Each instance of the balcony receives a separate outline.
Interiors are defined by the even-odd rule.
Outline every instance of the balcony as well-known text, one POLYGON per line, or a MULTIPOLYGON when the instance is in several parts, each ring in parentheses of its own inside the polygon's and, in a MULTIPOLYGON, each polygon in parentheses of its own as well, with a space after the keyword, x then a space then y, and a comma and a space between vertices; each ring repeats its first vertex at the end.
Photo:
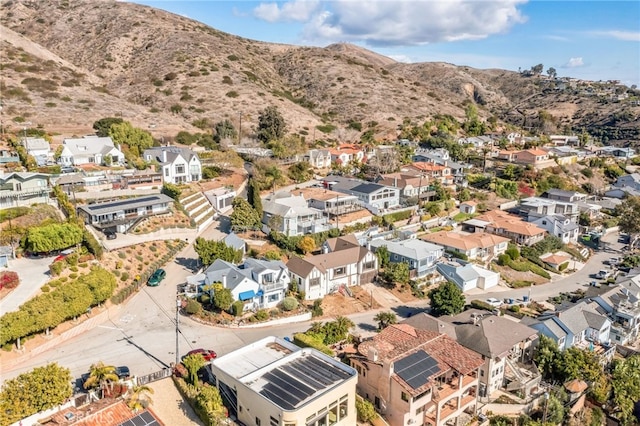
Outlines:
POLYGON ((476 381, 475 375, 466 375, 468 376, 463 376, 462 383, 459 387, 459 378, 457 377, 450 380, 446 383, 444 383, 437 388, 434 392, 433 399, 435 401, 442 401, 447 399, 457 392, 462 390, 476 381))
POLYGON ((275 291, 286 288, 286 284, 285 283, 280 281, 281 282, 271 283, 263 283, 262 285, 262 289, 264 293, 267 293, 275 291))

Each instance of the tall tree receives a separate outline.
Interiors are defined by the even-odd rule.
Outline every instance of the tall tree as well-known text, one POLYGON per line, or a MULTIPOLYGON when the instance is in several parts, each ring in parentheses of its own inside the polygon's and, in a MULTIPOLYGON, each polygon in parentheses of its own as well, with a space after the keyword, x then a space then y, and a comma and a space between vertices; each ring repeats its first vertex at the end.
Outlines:
POLYGON ((260 228, 261 219, 256 211, 247 201, 240 197, 236 197, 233 202, 233 211, 230 218, 231 224, 233 230, 251 230, 260 228))
POLYGON ((93 128, 96 132, 96 136, 103 137, 109 136, 109 132, 111 128, 111 126, 115 124, 119 124, 123 123, 123 119, 119 117, 106 117, 93 122, 93 128))
POLYGON ((531 72, 534 74, 538 75, 542 73, 544 68, 543 64, 538 64, 536 65, 531 67, 531 72))
POLYGON ((557 75, 556 69, 553 67, 549 67, 549 69, 547 71, 548 76, 552 78, 555 78, 557 75))
POLYGON ((380 247, 376 249, 375 254, 378 258, 378 262, 381 268, 387 268, 390 262, 390 254, 388 248, 385 246, 380 246, 380 247))
POLYGON ((272 191, 275 192, 276 185, 281 184, 279 183, 283 182, 284 177, 281 169, 275 165, 274 165, 267 168, 264 173, 266 177, 268 177, 272 191))
POLYGON ((250 178, 248 184, 248 200, 251 205, 256 211, 260 217, 262 217, 263 211, 259 185, 254 178, 250 178))
POLYGON ((280 139, 286 134, 286 124, 281 114, 276 106, 269 106, 259 113, 258 119, 257 138, 264 143, 280 139))
POLYGON ((206 366, 206 362, 202 354, 198 353, 190 355, 183 358, 182 363, 187 370, 188 375, 187 376, 186 381, 192 385, 197 386, 198 384, 198 373, 202 367, 206 366))
POLYGON ((61 367, 56 363, 51 363, 42 367, 38 367, 28 372, 21 374, 15 378, 5 381, 0 392, 0 424, 12 424, 24 418, 45 410, 52 408, 62 403, 74 393, 71 385, 72 377, 70 371, 66 368, 61 367))
POLYGON ((455 284, 449 281, 430 291, 428 295, 430 300, 431 310, 435 316, 450 315, 455 315, 463 311, 465 303, 465 299, 460 288, 455 284))
POLYGON ((194 249, 199 256, 200 260, 204 266, 210 266, 217 258, 231 263, 239 263, 242 259, 242 250, 237 250, 232 247, 227 246, 224 241, 206 240, 201 237, 197 237, 194 244, 194 249))
POLYGON ((216 308, 222 311, 229 311, 229 310, 234 302, 234 299, 231 290, 227 288, 220 288, 215 290, 213 298, 213 303, 216 308))
POLYGON ((138 386, 134 386, 130 391, 130 394, 127 399, 127 406, 135 412, 146 408, 153 402, 149 395, 154 393, 154 390, 150 387, 146 385, 142 385, 138 386))
POLYGON ((141 157, 144 150, 153 147, 153 138, 151 134, 145 130, 134 127, 130 122, 122 122, 122 123, 110 125, 109 134, 114 142, 122 146, 125 151, 135 158, 141 157))
POLYGON ((224 121, 221 121, 215 124, 214 128, 215 134, 215 140, 218 144, 222 139, 234 139, 237 135, 235 127, 229 119, 225 119, 224 121))
POLYGON ((303 254, 307 254, 313 251, 316 247, 316 243, 314 239, 310 236, 303 236, 305 237, 301 238, 297 245, 297 247, 303 254))
POLYGON ((618 218, 618 225, 620 230, 630 235, 630 245, 632 248, 640 237, 640 196, 629 196, 622 201, 615 209, 615 213, 618 218))
POLYGON ((623 425, 627 425, 638 424, 639 420, 634 414, 634 406, 640 399, 640 355, 635 355, 623 360, 617 361, 613 369, 612 376, 613 400, 619 411, 616 416, 621 420, 623 425))

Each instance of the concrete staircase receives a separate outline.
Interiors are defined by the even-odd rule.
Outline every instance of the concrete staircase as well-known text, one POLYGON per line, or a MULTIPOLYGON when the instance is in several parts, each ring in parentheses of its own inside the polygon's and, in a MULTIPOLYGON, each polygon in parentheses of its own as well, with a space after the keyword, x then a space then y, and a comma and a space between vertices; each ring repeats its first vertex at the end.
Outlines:
POLYGON ((206 196, 201 192, 196 192, 180 199, 180 203, 184 208, 190 218, 195 222, 198 229, 201 229, 213 221, 215 215, 215 211, 212 205, 206 196))

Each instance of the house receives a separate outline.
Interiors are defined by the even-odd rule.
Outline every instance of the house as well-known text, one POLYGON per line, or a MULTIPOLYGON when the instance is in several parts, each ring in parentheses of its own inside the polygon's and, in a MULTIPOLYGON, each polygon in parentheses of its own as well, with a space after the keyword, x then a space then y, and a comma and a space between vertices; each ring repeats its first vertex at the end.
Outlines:
POLYGON ((77 173, 69 173, 61 176, 55 180, 55 185, 59 186, 67 195, 71 195, 75 192, 85 191, 85 184, 84 175, 77 173))
POLYGON ((539 165, 549 160, 549 156, 547 152, 541 149, 528 149, 520 151, 515 152, 512 160, 514 163, 532 165, 539 165))
POLYGON ((229 411, 229 416, 235 418, 243 424, 261 426, 276 425, 293 426, 305 424, 314 425, 352 426, 356 424, 356 386, 358 379, 358 374, 353 368, 312 348, 301 348, 283 339, 271 336, 249 344, 216 359, 210 365, 218 389, 229 411))
POLYGON ((634 343, 640 336, 640 294, 639 287, 625 277, 625 280, 604 293, 594 298, 594 300, 606 313, 612 321, 611 332, 611 341, 618 345, 629 345, 634 343))
POLYGON ((542 314, 535 319, 531 318, 523 318, 522 322, 537 330, 542 334, 552 339, 561 351, 571 347, 588 348, 594 351, 604 359, 609 360, 615 353, 615 345, 611 344, 610 334, 612 322, 607 316, 600 313, 598 303, 583 300, 575 304, 561 307, 555 311, 550 311, 542 314))
POLYGON ((613 186, 617 188, 631 188, 636 191, 640 191, 640 173, 633 173, 618 177, 616 181, 613 186))
POLYGON ((63 139, 63 149, 57 163, 63 166, 74 166, 86 164, 108 165, 124 163, 125 159, 123 152, 114 143, 110 137, 100 137, 91 135, 80 138, 63 139))
POLYGON ((550 254, 540 257, 540 260, 557 270, 561 269, 561 266, 568 263, 571 259, 570 255, 559 253, 557 254, 550 254))
POLYGON ((244 256, 247 250, 247 245, 246 241, 239 237, 233 232, 229 233, 231 234, 226 235, 223 239, 224 242, 227 247, 231 247, 235 250, 240 250, 244 256))
POLYGON ((0 175, 0 209, 5 208, 49 202, 49 180, 50 176, 46 174, 27 172, 13 172, 5 175, 0 175))
POLYGON ((328 189, 346 194, 356 196, 372 213, 377 214, 400 205, 400 191, 396 188, 389 187, 384 185, 363 181, 356 179, 330 175, 322 180, 323 186, 328 189))
POLYGON ((0 141, 0 165, 5 165, 11 163, 20 163, 20 159, 17 153, 13 147, 11 147, 3 141, 0 141))
POLYGON ((330 168, 332 163, 332 156, 330 150, 326 149, 311 149, 303 156, 303 160, 307 162, 314 168, 319 169, 323 169, 330 168))
POLYGON ((561 215, 567 217, 572 222, 577 222, 579 215, 579 208, 574 202, 566 202, 554 199, 535 197, 529 197, 521 200, 518 208, 518 212, 520 215, 525 217, 528 222, 533 222, 539 218, 550 215, 561 215))
POLYGON ((475 148, 481 148, 487 146, 493 146, 493 140, 491 136, 485 135, 470 137, 462 138, 458 138, 458 145, 471 146, 475 148))
POLYGON ((354 161, 360 162, 362 163, 366 162, 366 156, 364 151, 361 146, 354 144, 342 144, 335 148, 329 149, 331 157, 331 162, 341 166, 345 166, 354 161))
POLYGON ((612 157, 618 159, 630 159, 636 157, 635 149, 629 147, 625 147, 605 146, 597 149, 599 156, 603 156, 612 157))
POLYGON ((462 231, 474 233, 474 232, 481 231, 496 235, 503 236, 510 239, 517 244, 528 245, 532 245, 542 240, 546 234, 545 230, 531 223, 525 222, 519 217, 500 210, 492 210, 474 218, 463 222, 462 225, 462 231))
POLYGON ((519 133, 514 132, 507 134, 506 139, 508 140, 509 144, 518 144, 523 142, 523 135, 519 133))
POLYGON ((265 229, 274 230, 289 236, 296 236, 325 231, 331 228, 331 226, 323 212, 317 209, 309 207, 303 195, 295 195, 285 191, 281 191, 270 195, 263 200, 263 215, 262 219, 265 229))
POLYGON ((542 196, 548 199, 560 201, 566 203, 575 203, 579 201, 585 201, 587 198, 587 194, 582 193, 574 191, 569 191, 553 188, 546 191, 542 196))
POLYGON ((475 214, 476 212, 478 203, 474 201, 466 201, 460 203, 459 208, 460 212, 466 214, 475 214))
POLYGON ((580 145, 580 141, 578 136, 572 135, 566 136, 568 135, 549 135, 549 140, 551 145, 558 146, 562 146, 567 145, 578 146, 580 145))
MULTIPOLYGON (((439 148, 434 150, 424 149, 416 149, 413 157, 412 158, 413 164, 423 162, 444 166, 450 169, 449 175, 453 178, 453 184, 464 184, 466 171, 470 167, 469 165, 453 161, 450 158, 449 152, 443 148, 439 148)), ((400 171, 404 171, 403 167, 400 171)))
POLYGON ((418 425, 443 426, 448 422, 453 421, 464 412, 475 414, 478 392, 478 369, 483 363, 482 356, 464 347, 445 334, 415 328, 408 324, 391 324, 371 339, 358 344, 357 354, 350 357, 350 363, 358 372, 357 392, 364 398, 372 402, 377 409, 391 426, 418 425))
POLYGON ((411 325, 416 328, 446 334, 464 347, 482 356, 483 363, 479 370, 479 398, 488 398, 498 390, 519 391, 521 395, 530 396, 541 381, 541 376, 532 362, 533 353, 538 341, 538 334, 537 330, 509 319, 476 309, 469 309, 455 316, 444 316, 436 318, 424 313, 418 314, 400 322, 411 325))
POLYGON ((364 206, 357 196, 353 195, 348 195, 335 191, 330 190, 323 187, 308 187, 295 190, 293 192, 302 196, 307 200, 309 207, 323 212, 328 215, 335 217, 345 215, 349 213, 363 210, 364 206))
POLYGON ((444 247, 416 239, 411 239, 399 241, 389 241, 381 239, 374 239, 368 244, 374 252, 382 246, 386 247, 390 255, 390 262, 397 263, 404 262, 408 264, 411 276, 417 278, 422 278, 436 271, 436 261, 444 255, 444 247))
POLYGON ((231 188, 218 188, 204 193, 211 203, 215 209, 219 212, 225 212, 231 209, 233 201, 237 194, 235 190, 231 188))
POLYGON ((0 246, 0 267, 8 267, 9 265, 9 260, 13 259, 14 257, 14 248, 11 246, 0 246))
POLYGON ((304 291, 306 300, 313 300, 322 298, 326 295, 337 291, 342 285, 347 287, 372 282, 377 273, 378 267, 377 257, 368 249, 360 245, 353 235, 326 240, 323 246, 324 253, 303 258, 293 256, 287 263, 292 283, 296 284, 299 291, 304 291))
POLYGON ((84 222, 102 230, 113 230, 121 233, 125 233, 143 218, 158 214, 169 212, 174 200, 163 194, 155 194, 111 202, 95 203, 77 207, 78 215, 84 219, 84 222))
POLYGON ((464 292, 474 289, 479 289, 486 290, 498 285, 500 278, 500 274, 470 263, 462 261, 455 262, 442 262, 437 264, 437 270, 445 279, 454 283, 464 292))
POLYGON ((553 235, 561 239, 563 243, 567 244, 570 243, 577 243, 579 232, 579 225, 567 217, 562 215, 552 214, 535 219, 530 222, 545 230, 551 235, 553 235))
POLYGON ((437 180, 444 184, 452 183, 453 179, 451 167, 430 162, 415 162, 401 167, 401 172, 407 173, 411 173, 415 176, 423 176, 427 178, 427 182, 437 180))
POLYGON ((202 273, 191 278, 190 283, 197 283, 200 291, 206 291, 205 286, 219 286, 230 290, 234 300, 244 302, 244 310, 273 308, 283 301, 290 282, 288 270, 285 264, 280 261, 272 261, 247 258, 241 265, 234 265, 218 258, 202 273))
MULTIPOLYGON (((422 200, 431 198, 436 194, 432 187, 429 183, 432 179, 422 174, 417 175, 400 172, 398 173, 386 174, 378 177, 375 181, 380 184, 391 187, 396 188, 400 191, 400 198, 404 200, 414 200, 414 205, 418 198, 422 200)), ((439 168, 443 166, 435 166, 439 168)))
POLYGON ((472 260, 476 259, 481 260, 485 260, 495 258, 506 251, 510 239, 508 238, 483 232, 469 233, 464 233, 445 231, 440 231, 433 233, 428 233, 420 237, 422 239, 426 241, 443 247, 447 251, 464 255, 467 259, 472 260))
POLYGON ((172 146, 163 146, 146 149, 143 153, 143 158, 147 161, 157 161, 159 164, 159 169, 162 173, 164 182, 174 184, 196 182, 202 178, 202 166, 197 153, 190 149, 172 146))
POLYGON ((147 170, 129 170, 124 172, 120 177, 120 182, 116 183, 116 184, 125 189, 154 189, 162 186, 163 181, 161 172, 157 172, 148 168, 147 170))
POLYGON ((39 138, 27 137, 22 140, 22 144, 27 152, 27 154, 33 156, 39 166, 45 166, 49 161, 53 160, 53 156, 51 151, 49 143, 43 138, 39 138))

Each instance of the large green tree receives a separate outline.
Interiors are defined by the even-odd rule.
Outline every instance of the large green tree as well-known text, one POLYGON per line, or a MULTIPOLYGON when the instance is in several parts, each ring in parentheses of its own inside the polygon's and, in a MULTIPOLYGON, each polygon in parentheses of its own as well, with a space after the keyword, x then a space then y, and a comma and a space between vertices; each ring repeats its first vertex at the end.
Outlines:
POLYGON ((225 311, 229 311, 229 310, 234 302, 234 299, 231 290, 227 288, 220 288, 215 290, 213 298, 213 303, 216 308, 225 311))
POLYGON ((613 400, 619 411, 617 415, 623 425, 639 424, 640 420, 633 413, 635 403, 640 400, 640 355, 635 355, 623 360, 617 361, 613 369, 612 376, 613 400))
POLYGON ((153 145, 153 138, 151 134, 145 130, 134 127, 130 122, 123 122, 121 123, 112 124, 109 130, 109 134, 115 143, 119 144, 131 157, 136 158, 140 157, 145 149, 151 148, 153 145))
POLYGON ((119 117, 106 117, 93 122, 93 128, 96 132, 96 135, 100 137, 105 137, 110 135, 109 131, 110 131, 112 125, 119 124, 123 123, 123 119, 119 117))
POLYGON ((248 184, 248 200, 251 205, 256 211, 261 218, 263 211, 259 185, 254 178, 250 178, 248 184))
POLYGON ((100 361, 90 366, 89 375, 83 385, 84 389, 103 388, 111 385, 119 380, 115 366, 107 365, 100 361))
POLYGON ((198 372, 201 368, 205 366, 206 362, 202 354, 198 353, 190 355, 183 358, 182 363, 187 370, 188 374, 185 380, 192 385, 197 386, 199 381, 198 378, 198 372))
POLYGON ((236 197, 233 202, 233 211, 230 218, 231 224, 233 230, 242 230, 240 231, 256 229, 260 228, 261 219, 257 212, 247 201, 240 197, 236 197))
POLYGON ((286 124, 284 119, 276 106, 269 106, 260 112, 258 117, 257 138, 264 143, 280 139, 286 134, 286 124))
POLYGON ((392 286, 396 284, 405 284, 409 283, 410 279, 410 270, 408 262, 398 262, 396 263, 391 263, 385 268, 383 273, 383 277, 388 284, 392 286))
POLYGON ((42 367, 38 367, 28 372, 21 374, 15 378, 5 381, 0 392, 0 424, 7 425, 44 410, 52 408, 62 403, 73 394, 73 390, 71 384, 72 378, 69 370, 60 366, 56 363, 51 363, 42 367))
POLYGON ((61 250, 81 243, 83 239, 83 228, 74 223, 53 223, 51 224, 29 228, 21 244, 26 251, 37 253, 44 252, 50 252, 56 250, 61 250))
POLYGON ((557 345, 551 338, 541 335, 539 338, 539 343, 534 358, 536 364, 544 377, 549 377, 553 376, 556 369, 556 365, 561 355, 557 345))
POLYGON ((307 162, 298 162, 289 167, 288 175, 294 182, 299 183, 304 182, 310 180, 313 176, 313 172, 310 166, 307 162))
POLYGON ((618 225, 621 231, 628 233, 631 237, 632 247, 640 236, 640 196, 629 196, 622 201, 615 209, 615 213, 618 218, 618 225))
POLYGON ((430 300, 431 311, 435 316, 448 315, 455 315, 459 313, 464 309, 465 301, 464 295, 458 286, 451 282, 447 282, 430 291, 428 295, 430 300))
POLYGON ((378 329, 381 330, 392 324, 397 324, 397 317, 394 312, 389 311, 387 312, 380 312, 374 317, 374 321, 378 322, 378 329))
POLYGON ((206 240, 199 236, 195 241, 194 248, 204 266, 210 266, 217 258, 232 263, 239 263, 242 259, 242 252, 226 245, 224 241, 206 240))
POLYGON ((226 119, 217 123, 216 123, 214 127, 215 135, 214 137, 216 142, 220 143, 219 142, 224 139, 232 139, 236 137, 237 133, 234 126, 229 119, 226 119))

